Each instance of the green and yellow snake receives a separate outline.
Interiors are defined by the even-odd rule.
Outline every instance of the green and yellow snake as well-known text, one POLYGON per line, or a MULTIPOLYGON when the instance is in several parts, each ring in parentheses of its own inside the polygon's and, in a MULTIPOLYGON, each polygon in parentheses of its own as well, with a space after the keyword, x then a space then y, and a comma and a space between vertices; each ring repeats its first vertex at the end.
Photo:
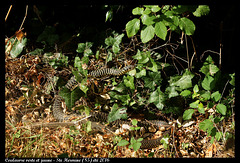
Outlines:
MULTIPOLYGON (((93 78, 97 78, 105 76, 120 76, 135 68, 135 65, 131 65, 124 67, 121 69, 113 69, 109 68, 101 69, 93 71, 88 74, 88 77, 93 78)), ((55 119, 59 121, 63 121, 68 119, 73 116, 71 115, 65 115, 61 106, 63 100, 61 96, 57 95, 56 94, 55 99, 53 105, 53 115, 55 119)), ((154 139, 149 140, 145 139, 141 141, 141 149, 150 149, 158 146, 161 144, 160 141, 164 135, 169 134, 170 130, 168 130, 164 132, 164 133, 160 138, 154 139)), ((171 126, 167 123, 168 122, 155 120, 156 121, 140 121, 138 122, 138 126, 143 127, 147 129, 147 131, 150 126, 152 127, 157 128, 164 126, 165 127, 169 127, 171 126)), ((95 122, 99 122, 108 123, 107 119, 108 115, 106 113, 100 112, 91 112, 90 115, 91 115, 88 119, 91 121, 95 122)), ((111 122, 111 125, 120 127, 123 124, 132 125, 131 121, 123 120, 117 120, 113 122, 111 122)), ((66 83, 65 87, 71 90, 71 88, 72 88, 78 84, 74 76, 66 83)))

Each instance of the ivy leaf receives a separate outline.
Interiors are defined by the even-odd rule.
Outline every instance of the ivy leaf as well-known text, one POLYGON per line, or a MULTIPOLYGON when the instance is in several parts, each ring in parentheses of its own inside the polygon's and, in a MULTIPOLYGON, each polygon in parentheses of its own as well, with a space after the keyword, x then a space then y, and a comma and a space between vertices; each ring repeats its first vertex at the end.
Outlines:
POLYGON ((117 87, 114 87, 114 90, 119 92, 120 93, 127 93, 123 91, 126 91, 126 87, 124 83, 120 83, 117 87))
POLYGON ((143 43, 146 43, 151 40, 154 36, 154 27, 151 25, 148 26, 142 30, 141 31, 141 39, 143 43))
POLYGON ((169 140, 170 136, 167 134, 165 135, 164 136, 160 141, 163 145, 164 149, 168 149, 169 147, 169 140))
POLYGON ((108 116, 108 121, 109 123, 122 118, 125 119, 127 118, 126 109, 127 111, 126 107, 123 107, 119 108, 117 104, 114 104, 112 107, 111 111, 108 116))
POLYGON ((74 106, 75 106, 75 102, 79 99, 80 99, 80 97, 84 96, 84 93, 78 88, 80 87, 75 88, 72 92, 65 87, 63 87, 59 93, 59 94, 65 101, 67 108, 70 109, 74 106))
POLYGON ((124 36, 124 34, 122 34, 118 36, 115 38, 115 41, 113 45, 112 49, 114 53, 118 53, 120 50, 119 45, 122 41, 122 39, 124 36))
POLYGON ((154 89, 156 85, 160 85, 161 81, 162 81, 161 76, 159 72, 150 72, 149 70, 148 75, 149 76, 144 76, 143 79, 144 79, 145 87, 150 88, 151 90, 155 90, 154 89))
POLYGON ((137 59, 138 60, 138 64, 144 64, 148 62, 151 57, 150 54, 150 52, 146 51, 148 52, 142 52, 139 50, 138 50, 136 55, 132 57, 134 58, 132 59, 137 59))
POLYGON ((149 60, 149 55, 145 53, 142 53, 141 56, 141 58, 138 63, 140 64, 144 64, 148 62, 149 60))
POLYGON ((205 77, 201 84, 204 89, 209 91, 213 89, 215 85, 215 83, 214 78, 208 75, 206 76, 205 77))
POLYGON ((122 103, 122 105, 128 105, 130 100, 132 99, 130 98, 129 94, 125 95, 115 95, 114 98, 121 101, 122 103))
POLYGON ((183 118, 184 120, 188 120, 192 118, 192 114, 194 113, 194 109, 187 109, 189 110, 185 110, 183 114, 183 118))
POLYGON ((170 82, 169 80, 170 86, 178 86, 180 89, 180 91, 184 89, 188 89, 188 88, 192 87, 192 80, 190 80, 194 77, 194 73, 193 75, 190 71, 186 70, 182 76, 180 76, 170 77, 170 82))
POLYGON ((231 81, 229 83, 233 86, 235 86, 235 73, 231 74, 228 75, 231 77, 231 81))
POLYGON ((74 67, 76 67, 77 68, 79 73, 85 76, 87 76, 88 71, 87 70, 86 68, 84 70, 84 66, 85 67, 87 67, 83 65, 87 65, 89 61, 89 57, 85 56, 83 58, 82 56, 82 61, 79 57, 75 57, 74 62, 74 67))
POLYGON ((152 62, 152 67, 148 67, 148 69, 154 72, 158 72, 158 67, 155 61, 153 60, 155 59, 150 58, 151 64, 152 62))
POLYGON ((197 17, 201 17, 203 15, 207 15, 210 11, 210 10, 209 6, 205 5, 199 5, 195 12, 193 12, 193 15, 197 17))
POLYGON ((105 44, 108 46, 112 46, 114 44, 115 40, 116 39, 111 36, 107 37, 105 40, 105 44))
POLYGON ((141 69, 140 72, 136 73, 136 78, 140 78, 144 76, 146 76, 146 69, 141 69))
POLYGON ((92 54, 92 52, 90 48, 94 45, 93 44, 92 42, 88 42, 84 43, 80 43, 79 42, 78 47, 76 51, 76 52, 80 53, 84 53, 84 55, 88 56, 92 54))
POLYGON ((167 28, 163 22, 159 22, 155 24, 155 34, 160 38, 163 40, 165 40, 167 35, 167 28))
MULTIPOLYGON (((18 57, 21 53, 22 52, 24 47, 25 47, 27 42, 27 38, 22 38, 22 40, 21 41, 17 40, 14 44, 10 52, 11 57, 14 58, 18 57)), ((13 38, 12 40, 14 40, 13 38)))
POLYGON ((166 88, 166 90, 168 94, 168 96, 169 98, 178 96, 179 95, 177 91, 176 92, 176 87, 174 86, 170 86, 166 88))
POLYGON ((126 28, 127 36, 130 37, 134 36, 138 31, 140 28, 140 20, 136 18, 134 18, 134 19, 130 21, 126 24, 126 28))
POLYGON ((221 97, 221 93, 220 95, 219 91, 215 91, 217 92, 212 93, 211 97, 216 103, 221 97))
POLYGON ((215 64, 214 66, 214 62, 211 56, 209 55, 203 65, 201 69, 200 68, 200 72, 204 73, 206 75, 210 75, 212 76, 219 71, 219 69, 215 64))
POLYGON ((86 94, 88 90, 87 82, 87 78, 85 78, 81 81, 80 85, 80 89, 86 94))
POLYGON ((133 59, 137 59, 138 60, 142 59, 141 51, 138 49, 136 55, 132 56, 133 59))
POLYGON ((149 101, 148 102, 150 103, 154 103, 158 109, 162 110, 164 106, 164 102, 166 99, 165 95, 164 94, 160 89, 160 85, 156 90, 157 91, 152 92, 150 95, 149 101))
POLYGON ((189 19, 185 17, 184 17, 180 19, 179 25, 180 29, 184 31, 185 34, 189 35, 193 35, 196 27, 195 28, 195 24, 189 19))
POLYGON ((135 151, 136 151, 140 148, 142 139, 140 138, 136 140, 135 139, 134 137, 131 137, 130 143, 131 143, 129 146, 129 148, 133 148, 134 150, 135 151))
POLYGON ((125 86, 128 87, 133 90, 135 89, 134 82, 134 77, 132 76, 126 76, 128 77, 124 76, 124 78, 123 78, 125 86))

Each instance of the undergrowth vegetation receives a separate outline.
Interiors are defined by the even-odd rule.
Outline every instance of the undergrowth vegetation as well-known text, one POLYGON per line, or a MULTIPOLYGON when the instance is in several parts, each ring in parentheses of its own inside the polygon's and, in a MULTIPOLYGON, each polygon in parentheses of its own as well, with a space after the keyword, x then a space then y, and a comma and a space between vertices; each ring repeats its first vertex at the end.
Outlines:
MULTIPOLYGON (((199 60, 192 36, 197 28, 192 19, 208 15, 210 11, 209 6, 205 5, 190 6, 186 5, 143 5, 132 9, 132 18, 126 22, 125 31, 121 33, 110 29, 102 39, 104 43, 100 45, 92 41, 77 41, 77 47, 73 48, 74 56, 58 50, 55 43, 60 37, 53 26, 46 26, 35 42, 42 45, 32 50, 27 46, 29 40, 21 28, 12 38, 6 38, 5 47, 6 76, 5 80, 6 116, 6 128, 5 157, 12 157, 207 157, 220 156, 219 151, 224 151, 225 147, 230 140, 235 141, 235 73, 230 74, 222 71, 212 55, 204 56, 202 62, 199 60), (51 101, 58 92, 62 96, 69 111, 74 111, 80 113, 95 110, 108 112, 108 123, 120 119, 126 119, 132 116, 141 119, 154 119, 159 118, 171 122, 174 127, 170 135, 165 136, 161 141, 163 145, 153 152, 139 149, 143 138, 136 139, 132 136, 128 139, 115 135, 113 140, 103 141, 111 137, 107 135, 86 136, 92 132, 90 122, 82 129, 75 127, 66 128, 62 127, 53 130, 43 126, 39 129, 32 129, 18 128, 29 122, 51 122, 55 120, 51 115, 51 101), (118 69, 130 65, 137 65, 134 69, 122 76, 117 77, 105 78, 99 80, 87 77, 89 72, 106 67, 118 69), (65 85, 72 75, 78 80, 78 86, 72 90, 66 89, 65 85), (17 117, 25 115, 27 120, 17 117)), ((105 16, 106 21, 114 20, 115 7, 104 6, 108 9, 105 16)), ((80 38, 82 33, 80 32, 60 46, 67 47, 75 38, 80 38)), ((141 130, 137 125, 137 120, 132 118, 133 127, 129 129, 134 131, 141 130)))

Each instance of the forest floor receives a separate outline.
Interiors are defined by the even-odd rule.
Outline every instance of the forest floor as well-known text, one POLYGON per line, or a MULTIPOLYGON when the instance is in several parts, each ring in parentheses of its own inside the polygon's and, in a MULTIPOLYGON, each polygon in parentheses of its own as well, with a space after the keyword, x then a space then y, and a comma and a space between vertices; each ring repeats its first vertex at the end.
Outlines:
MULTIPOLYGON (((56 127, 48 126, 47 123, 57 123, 52 114, 51 107, 51 102, 54 96, 49 93, 49 77, 52 77, 58 73, 55 69, 43 62, 40 56, 23 55, 22 57, 13 59, 8 56, 5 59, 5 70, 6 68, 5 80, 5 157, 11 158, 16 157, 20 158, 25 157, 40 157, 44 158, 69 157, 75 158, 84 157, 103 157, 116 158, 122 157, 148 158, 152 157, 161 158, 169 157, 172 158, 185 157, 189 158, 222 157, 226 157, 230 158, 235 157, 235 143, 234 139, 229 139, 225 141, 216 141, 210 143, 211 137, 207 133, 200 130, 198 126, 205 116, 199 116, 195 120, 191 120, 181 124, 181 119, 172 122, 173 126, 167 145, 160 145, 159 147, 151 149, 140 149, 136 151, 125 146, 117 146, 117 135, 110 133, 88 132, 80 126, 72 126, 68 127, 60 126, 56 127), (29 127, 36 123, 45 125, 37 127, 29 127), (37 67, 40 63, 41 67, 37 67)), ((228 121, 224 121, 220 130, 235 133, 234 128, 230 127, 234 120, 234 114, 228 121)), ((64 70, 65 76, 68 76, 70 71, 64 70)))

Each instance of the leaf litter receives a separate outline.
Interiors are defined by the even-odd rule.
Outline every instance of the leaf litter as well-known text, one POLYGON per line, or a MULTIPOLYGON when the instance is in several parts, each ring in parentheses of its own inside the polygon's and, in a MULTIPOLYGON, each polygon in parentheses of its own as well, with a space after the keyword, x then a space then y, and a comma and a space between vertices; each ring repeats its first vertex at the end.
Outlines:
MULTIPOLYGON (((165 157, 235 157, 234 146, 226 151, 224 148, 224 144, 214 141, 213 144, 210 143, 211 137, 198 128, 199 123, 204 120, 204 117, 200 117, 194 121, 187 121, 182 124, 180 122, 176 123, 174 129, 169 136, 169 144, 165 150, 164 145, 151 149, 142 149, 135 151, 127 146, 116 146, 116 134, 101 133, 95 132, 87 132, 82 128, 78 129, 69 127, 52 127, 20 128, 28 124, 41 123, 51 123, 55 121, 50 110, 50 105, 45 105, 51 102, 53 97, 47 93, 46 88, 49 82, 46 78, 53 77, 57 72, 45 63, 43 68, 39 68, 35 65, 41 62, 41 58, 36 56, 24 55, 22 57, 14 59, 7 57, 5 66, 6 70, 5 79, 5 114, 6 112, 5 121, 6 121, 5 134, 6 139, 5 144, 5 157, 57 157, 64 154, 69 157, 152 157, 156 157, 160 158, 165 157)), ((226 123, 225 127, 229 126, 230 121, 226 123)), ((162 131, 154 136, 161 135, 162 131)))

